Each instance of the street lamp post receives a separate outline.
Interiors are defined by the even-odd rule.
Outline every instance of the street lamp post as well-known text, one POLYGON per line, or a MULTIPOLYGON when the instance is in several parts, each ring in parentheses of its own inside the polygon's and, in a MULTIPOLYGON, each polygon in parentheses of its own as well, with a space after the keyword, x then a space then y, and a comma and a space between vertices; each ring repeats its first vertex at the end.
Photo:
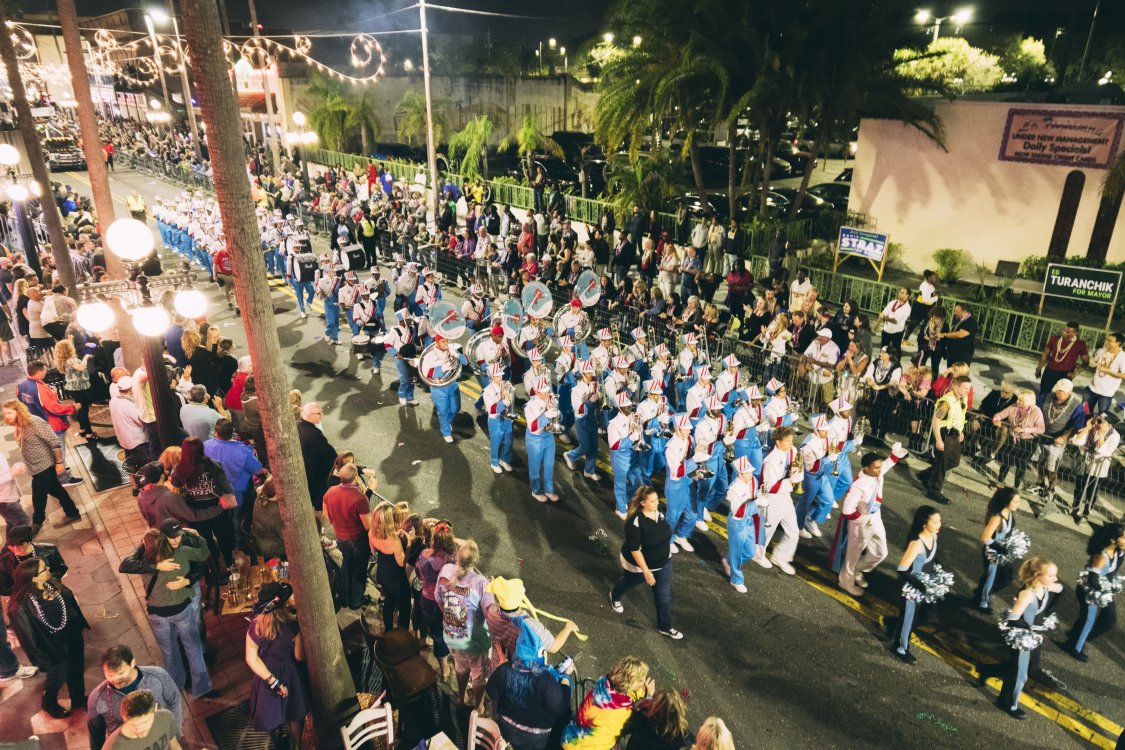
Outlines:
POLYGON ((932 43, 936 43, 939 37, 941 24, 947 20, 951 20, 959 27, 970 21, 973 15, 973 9, 970 7, 965 7, 958 10, 950 16, 940 17, 936 17, 927 9, 921 9, 915 14, 915 19, 918 23, 927 24, 932 22, 933 26, 932 43))
POLYGON ((154 446, 158 452, 178 441, 173 405, 169 402, 170 386, 163 360, 161 337, 172 322, 163 300, 171 293, 176 311, 185 318, 198 318, 206 314, 207 298, 192 286, 195 277, 189 267, 150 278, 139 271, 141 262, 153 252, 154 240, 151 230, 141 221, 124 217, 110 225, 105 234, 105 244, 126 266, 128 278, 84 284, 78 287, 80 305, 76 313, 80 325, 96 333, 107 330, 115 324, 115 315, 112 307, 103 300, 116 299, 131 318, 133 326, 143 338, 142 357, 157 426, 160 445, 154 446))
POLYGON ((33 196, 37 198, 41 192, 41 186, 27 175, 22 176, 17 174, 15 168, 20 160, 19 150, 9 144, 0 144, 0 165, 5 169, 8 182, 0 186, 11 200, 18 232, 27 262, 37 277, 43 277, 34 230, 31 224, 26 204, 33 196))
POLYGON ((148 13, 144 13, 144 18, 153 49, 153 61, 158 73, 160 82, 165 109, 170 111, 171 109, 166 80, 163 67, 160 58, 159 46, 154 26, 153 19, 148 13))
POLYGON ((153 21, 161 24, 171 21, 176 42, 180 55, 180 77, 182 93, 192 139, 193 150, 197 158, 202 159, 201 141, 196 118, 193 106, 187 69, 187 62, 179 31, 178 23, 174 13, 169 13, 157 7, 148 12, 153 21))
POLYGON ((171 114, 164 110, 159 99, 152 98, 149 102, 150 111, 147 114, 148 121, 159 125, 167 125, 171 123, 172 119, 171 114))
POLYGON ((306 189, 312 189, 308 170, 306 149, 317 144, 318 140, 317 133, 306 128, 307 120, 305 113, 296 110, 292 115, 293 123, 298 129, 287 134, 290 145, 294 150, 301 163, 303 179, 306 189))

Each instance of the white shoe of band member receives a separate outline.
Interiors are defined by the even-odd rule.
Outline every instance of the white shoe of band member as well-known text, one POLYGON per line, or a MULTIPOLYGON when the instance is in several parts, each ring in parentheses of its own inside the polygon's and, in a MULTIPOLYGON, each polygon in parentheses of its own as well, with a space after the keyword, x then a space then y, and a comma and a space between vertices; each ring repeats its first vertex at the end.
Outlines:
POLYGON ((694 548, 686 538, 680 537, 674 537, 674 543, 681 548, 684 552, 694 552, 694 548))
POLYGON ((547 499, 551 502, 558 502, 560 498, 558 494, 554 493, 547 493, 546 495, 547 499))
POLYGON ((860 597, 866 593, 862 588, 842 583, 840 583, 840 589, 854 597, 860 597))
POLYGON ((748 593, 747 587, 743 583, 736 584, 732 582, 731 585, 738 593, 744 594, 748 593))
POLYGON ((453 443, 455 439, 451 436, 443 436, 444 441, 447 443, 453 443))
POLYGON ((695 524, 695 528, 701 531, 708 531, 709 527, 705 520, 698 520, 695 524))
POLYGON ((592 474, 583 472, 583 476, 592 481, 600 481, 601 477, 597 473, 592 474))
POLYGON ((680 550, 679 549, 675 543, 670 544, 670 550, 671 554, 678 554, 680 550))
POLYGON ((378 367, 373 367, 371 372, 373 373, 371 374, 379 374, 380 372, 380 368, 378 367))
POLYGON ((509 464, 505 462, 501 461, 499 463, 501 468, 506 472, 513 472, 513 467, 509 464))
POLYGON ((623 521, 627 519, 627 515, 628 514, 617 511, 615 511, 615 515, 620 519, 623 521))
POLYGON ((544 503, 548 501, 547 495, 543 494, 537 494, 533 493, 532 496, 535 500, 541 503, 544 503))
POLYGON ((799 532, 799 537, 802 539, 808 539, 812 538, 812 534, 806 529, 801 529, 799 532))
POLYGON ((564 460, 566 464, 570 470, 575 471, 576 469, 576 464, 569 458, 568 454, 564 451, 563 454, 564 460))
POLYGON ((407 404, 411 406, 415 406, 419 405, 419 401, 415 399, 414 399, 407 401, 407 404))
POLYGON ((771 563, 769 559, 768 560, 764 554, 760 554, 752 558, 752 561, 757 564, 761 567, 765 569, 769 569, 773 567, 773 563, 771 563))
POLYGON ((855 585, 859 587, 864 589, 868 587, 868 583, 864 576, 861 572, 857 572, 854 578, 855 585))
POLYGON ((493 472, 493 473, 498 474, 498 475, 503 473, 503 469, 499 466, 492 465, 490 467, 493 472))
POLYGON ((405 398, 400 398, 399 400, 399 404, 404 406, 408 404, 408 402, 405 398))
POLYGON ((769 560, 783 572, 788 575, 795 575, 796 569, 788 562, 775 558, 770 555, 769 560))
POLYGON ((820 538, 822 537, 822 533, 819 528, 819 525, 814 521, 808 521, 806 524, 806 529, 810 532, 813 537, 820 538))

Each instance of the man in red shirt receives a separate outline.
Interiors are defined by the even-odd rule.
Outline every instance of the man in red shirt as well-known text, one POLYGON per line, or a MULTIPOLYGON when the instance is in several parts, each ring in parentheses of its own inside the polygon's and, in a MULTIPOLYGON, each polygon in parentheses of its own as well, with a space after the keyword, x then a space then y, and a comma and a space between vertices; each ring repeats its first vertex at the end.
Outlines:
POLYGON ((232 301, 234 271, 231 255, 224 244, 213 257, 213 280, 217 281, 223 289, 229 311, 234 308, 232 301))
POLYGON ((351 609, 358 609, 364 605, 370 549, 368 541, 369 516, 370 510, 367 495, 357 482, 358 468, 353 464, 346 464, 339 469, 340 484, 329 489, 323 496, 323 511, 336 532, 339 547, 344 559, 344 569, 340 589, 341 602, 351 609))
POLYGON ((1073 380, 1080 363, 1084 369, 1089 366, 1090 356, 1086 343, 1078 337, 1079 323, 1069 321, 1064 327, 1061 334, 1050 337, 1041 355, 1035 371, 1036 377, 1041 377, 1040 394, 1052 393, 1055 383, 1064 378, 1073 380))

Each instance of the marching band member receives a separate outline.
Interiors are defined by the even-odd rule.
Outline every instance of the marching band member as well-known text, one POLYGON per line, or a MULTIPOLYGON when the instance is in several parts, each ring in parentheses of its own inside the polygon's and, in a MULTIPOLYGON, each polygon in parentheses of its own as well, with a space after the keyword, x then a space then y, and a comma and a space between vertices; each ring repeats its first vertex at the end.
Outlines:
POLYGON ((524 374, 522 379, 527 395, 530 397, 535 382, 540 378, 546 378, 550 383, 550 370, 543 363, 543 355, 537 347, 532 346, 527 352, 527 358, 530 363, 530 367, 524 374))
POLYGON ((687 389, 684 401, 685 411, 695 424, 701 419, 706 410, 705 407, 706 401, 714 392, 710 368, 701 367, 696 371, 697 379, 693 385, 687 389))
POLYGON ((735 439, 733 446, 735 458, 748 457, 756 473, 760 475, 763 458, 762 446, 759 431, 768 428, 762 410, 762 395, 757 385, 752 385, 738 392, 742 402, 731 417, 732 428, 735 439))
POLYGON ((555 454, 555 435, 550 429, 552 421, 558 417, 557 404, 551 390, 549 380, 542 376, 532 384, 532 395, 524 407, 524 413, 527 425, 525 440, 532 496, 539 502, 558 502, 559 496, 554 492, 553 477, 555 454))
POLYGON ((616 508, 615 512, 618 517, 625 521, 628 502, 634 490, 641 485, 640 456, 636 446, 643 443, 642 421, 633 415, 633 405, 628 393, 621 391, 616 394, 617 415, 608 423, 608 437, 613 475, 613 485, 616 508))
POLYGON ((591 361, 594 367, 594 371, 599 379, 599 383, 608 373, 610 358, 610 353, 609 349, 612 338, 612 334, 609 328, 602 328, 597 331, 598 345, 591 349, 589 353, 589 361, 591 361))
MULTIPOLYGON (((342 266, 331 264, 325 264, 319 273, 315 286, 317 296, 323 300, 325 317, 325 330, 324 341, 335 345, 339 343, 340 309, 338 293, 342 283, 341 273, 342 266)), ((326 260, 327 256, 322 256, 322 260, 326 260)))
MULTIPOLYGON (((687 333, 682 338, 684 346, 679 353, 677 360, 678 368, 677 372, 678 376, 675 387, 677 404, 685 404, 687 391, 694 384, 697 377, 698 354, 696 333, 687 333)), ((710 368, 699 367, 698 370, 710 368)))
MULTIPOLYGON (((667 466, 665 485, 666 509, 666 518, 673 531, 673 553, 677 547, 691 553, 695 549, 688 540, 695 523, 695 514, 692 507, 692 480, 690 476, 698 466, 691 436, 692 426, 687 414, 680 414, 672 418, 675 430, 665 448, 665 458, 667 466)), ((697 458, 707 461, 706 453, 697 458)))
POLYGON ((645 383, 646 398, 638 404, 636 413, 642 422, 643 433, 649 448, 641 453, 641 481, 646 484, 651 482, 652 475, 665 468, 664 451, 667 441, 665 430, 671 418, 671 412, 660 383, 654 380, 650 380, 645 383))
MULTIPOLYGON (((477 360, 475 364, 480 373, 487 373, 491 364, 499 362, 502 349, 506 346, 503 326, 496 324, 490 328, 490 337, 479 344, 475 352, 477 360)), ((489 381, 487 375, 479 373, 478 378, 482 391, 482 395, 474 404, 479 411, 484 408, 483 389, 487 386, 489 381)), ((511 377, 511 373, 505 371, 505 378, 511 377)))
MULTIPOLYGON (((763 408, 763 417, 771 430, 780 427, 793 425, 797 418, 795 405, 788 396, 785 384, 775 378, 769 381, 766 386, 766 392, 769 397, 763 408)), ((772 431, 766 434, 772 441, 772 431)))
POLYGON ((564 334, 558 338, 560 350, 554 363, 555 381, 557 385, 562 426, 569 430, 575 423, 575 416, 571 400, 571 394, 576 381, 574 370, 576 361, 573 341, 570 335, 564 334))
MULTIPOLYGON (((368 349, 372 356, 372 372, 377 375, 380 371, 381 364, 385 351, 384 343, 376 343, 376 338, 380 333, 382 322, 378 314, 378 307, 373 294, 374 285, 370 279, 360 286, 360 293, 352 311, 353 320, 370 339, 368 349)), ((358 355, 362 360, 362 353, 358 355)))
POLYGON ((489 318, 489 302, 484 296, 484 291, 479 283, 472 283, 469 288, 469 294, 461 308, 461 313, 470 334, 475 332, 486 324, 489 318))
POLYGON ((618 355, 611 358, 612 371, 606 375, 603 386, 606 397, 606 404, 611 408, 604 410, 604 417, 606 426, 616 415, 617 394, 624 393, 632 403, 633 397, 630 387, 630 377, 631 373, 627 360, 622 356, 618 355))
POLYGON ((726 485, 725 476, 726 467, 723 458, 725 447, 723 442, 726 421, 722 414, 722 405, 720 399, 712 393, 705 401, 705 413, 696 424, 693 432, 696 455, 708 457, 696 463, 705 463, 710 476, 696 480, 693 485, 693 513, 698 519, 695 524, 696 528, 702 531, 708 530, 707 522, 711 520, 709 509, 712 504, 711 500, 713 487, 720 482, 724 493, 726 485))
POLYGON ((541 335, 545 332, 549 335, 553 335, 550 328, 545 326, 542 319, 528 314, 527 321, 520 330, 517 336, 517 348, 527 353, 530 349, 537 347, 541 335))
POLYGON ((714 391, 723 403, 724 414, 728 419, 732 416, 734 411, 733 402, 736 396, 732 396, 740 387, 740 362, 735 355, 731 354, 722 360, 722 370, 714 381, 714 391))
POLYGON ((794 429, 787 426, 774 428, 772 436, 773 449, 763 461, 761 491, 759 506, 764 513, 765 529, 765 542, 760 549, 765 549, 780 527, 784 537, 767 559, 790 576, 796 572, 791 563, 797 546, 799 529, 792 497, 795 484, 800 484, 804 478, 803 467, 795 462, 798 452, 793 446, 794 429))
POLYGON ((651 378, 649 363, 652 354, 652 350, 647 341, 647 334, 644 329, 638 326, 630 333, 635 342, 628 348, 628 355, 631 359, 631 367, 639 374, 641 383, 651 378))
POLYGON ((412 329, 409 321, 410 315, 409 310, 404 307, 395 311, 396 317, 396 323, 387 334, 385 342, 386 351, 393 357, 399 378, 398 395, 400 405, 417 406, 419 402, 414 398, 414 381, 409 360, 417 356, 418 349, 417 338, 412 329))
POLYGON ((861 473, 855 480, 842 501, 840 520, 829 556, 831 568, 838 571, 838 583, 841 589, 854 596, 862 596, 867 585, 863 575, 873 570, 886 558, 888 552, 886 534, 882 519, 883 489, 885 475, 907 453, 900 443, 895 443, 888 460, 873 452, 866 453, 861 460, 861 473))
POLYGON ((337 290, 338 303, 343 312, 353 338, 359 334, 361 329, 360 323, 356 321, 354 314, 354 307, 359 298, 361 290, 358 281, 356 271, 346 271, 343 275, 343 283, 337 290))
POLYGON ((513 390, 511 384, 504 380, 504 367, 498 363, 487 366, 490 382, 483 392, 485 410, 488 415, 488 428, 490 447, 490 465, 493 472, 499 474, 512 471, 511 461, 512 455, 512 424, 511 417, 513 390))
POLYGON ((804 472, 803 492, 795 509, 800 538, 821 537, 817 520, 822 515, 827 517, 833 503, 832 486, 828 473, 833 464, 828 437, 828 421, 822 413, 810 417, 811 432, 801 444, 804 472))
POLYGON ((284 220, 278 210, 273 217, 264 217, 261 236, 264 263, 266 268, 267 278, 272 278, 275 274, 277 267, 276 263, 278 250, 282 243, 282 238, 280 227, 284 220))
POLYGON ((372 290, 372 298, 376 307, 376 312, 375 319, 379 332, 386 334, 385 310, 386 302, 389 295, 390 289, 389 285, 386 280, 382 278, 381 270, 377 265, 370 269, 371 278, 365 282, 372 290))
POLYGON ((314 283, 318 272, 316 256, 312 252, 311 240, 305 236, 294 233, 287 238, 287 256, 286 275, 296 295, 300 315, 302 319, 307 319, 307 309, 311 306, 315 293, 314 283))
POLYGON ((433 269, 426 267, 422 269, 421 281, 417 286, 414 299, 417 306, 421 312, 416 314, 426 314, 435 302, 436 303, 440 298, 440 290, 438 285, 434 281, 434 274, 433 269))
POLYGON ((666 344, 660 343, 653 349, 654 361, 650 369, 649 379, 659 383, 663 392, 667 394, 672 382, 672 371, 670 368, 670 360, 671 354, 666 344))
POLYGON ((764 547, 765 533, 757 500, 760 487, 755 475, 756 468, 745 455, 733 461, 732 470, 736 476, 727 489, 726 497, 731 511, 727 521, 728 543, 727 557, 723 559, 723 565, 732 586, 740 593, 748 593, 741 568, 746 561, 752 559, 764 559, 764 547))
MULTIPOLYGON (((394 308, 408 307, 412 315, 422 315, 423 313, 416 300, 419 282, 417 263, 410 262, 397 266, 392 275, 392 282, 395 293, 394 308)), ((397 260, 402 264, 402 256, 398 256, 397 260)))
POLYGON ((849 455, 857 450, 862 445, 863 437, 856 438, 853 434, 852 405, 840 396, 827 405, 833 416, 828 423, 828 437, 834 448, 833 471, 835 475, 829 474, 833 492, 833 503, 838 503, 844 496, 853 482, 853 473, 849 455))
POLYGON ((572 297, 565 312, 561 314, 558 321, 559 329, 556 333, 561 336, 565 335, 577 342, 577 354, 579 359, 589 359, 589 351, 584 339, 579 340, 577 326, 586 315, 583 310, 581 300, 572 297))
MULTIPOLYGON (((458 361, 463 366, 467 364, 466 358, 460 351, 460 345, 447 339, 439 334, 434 339, 436 346, 428 351, 420 364, 420 370, 431 380, 440 380, 453 373, 458 361)), ((460 391, 458 381, 454 379, 445 385, 431 386, 430 391, 443 439, 448 443, 453 443, 452 430, 452 421, 461 408, 460 391)))
POLYGON ((571 392, 571 402, 575 417, 575 426, 578 446, 570 451, 564 453, 564 459, 568 467, 573 471, 577 470, 577 460, 584 457, 583 477, 597 482, 601 477, 596 473, 596 462, 598 450, 598 406, 601 401, 601 393, 594 378, 594 365, 591 359, 579 363, 578 369, 579 377, 571 392))

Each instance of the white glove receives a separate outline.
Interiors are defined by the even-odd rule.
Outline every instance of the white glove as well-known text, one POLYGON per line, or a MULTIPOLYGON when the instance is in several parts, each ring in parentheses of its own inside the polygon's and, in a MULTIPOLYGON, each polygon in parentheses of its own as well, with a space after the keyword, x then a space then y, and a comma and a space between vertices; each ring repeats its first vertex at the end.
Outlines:
POLYGON ((709 460, 710 456, 705 453, 698 453, 694 455, 692 460, 699 464, 704 464, 709 460))
POLYGON ((905 457, 909 455, 908 451, 902 446, 901 442, 896 442, 892 445, 891 452, 892 456, 900 459, 905 457))
POLYGON ((545 411, 545 416, 549 419, 554 419, 559 416, 559 411, 555 409, 545 411))
POLYGON ((728 446, 733 444, 737 440, 733 435, 728 435, 723 438, 723 443, 728 446))
POLYGON ((863 442, 863 437, 858 437, 853 439, 853 443, 856 448, 862 446, 863 442))
POLYGON ((803 482, 804 476, 804 472, 797 472, 790 474, 789 479, 791 483, 795 484, 803 482))

